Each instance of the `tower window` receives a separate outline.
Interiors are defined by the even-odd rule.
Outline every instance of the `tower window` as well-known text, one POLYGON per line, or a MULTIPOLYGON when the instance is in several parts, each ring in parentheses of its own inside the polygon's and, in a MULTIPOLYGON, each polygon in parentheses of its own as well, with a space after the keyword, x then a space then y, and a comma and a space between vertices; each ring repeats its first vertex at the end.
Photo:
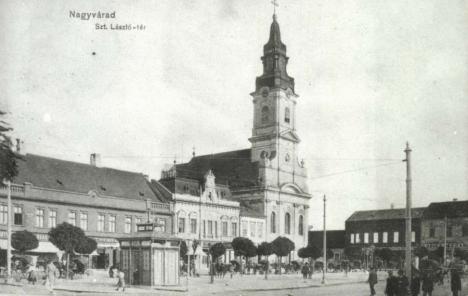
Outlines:
POLYGON ((290 110, 287 106, 285 109, 285 115, 284 120, 286 123, 290 123, 290 110))
POLYGON ((261 111, 261 122, 264 123, 268 123, 269 119, 269 112, 270 112, 268 107, 266 106, 264 106, 261 111))
POLYGON ((285 216, 285 234, 289 234, 291 233, 291 229, 290 226, 291 226, 290 222, 291 218, 289 213, 286 213, 285 216))
POLYGON ((270 223, 271 229, 271 233, 276 233, 276 216, 275 212, 272 212, 271 214, 271 218, 269 219, 271 219, 270 223))

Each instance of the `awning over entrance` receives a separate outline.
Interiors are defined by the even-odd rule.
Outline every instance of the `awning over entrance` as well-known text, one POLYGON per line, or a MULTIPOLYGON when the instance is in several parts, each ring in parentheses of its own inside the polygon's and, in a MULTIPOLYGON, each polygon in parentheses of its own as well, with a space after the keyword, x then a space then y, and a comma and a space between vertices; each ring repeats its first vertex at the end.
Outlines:
MULTIPOLYGON (((32 250, 28 251, 29 254, 29 252, 34 253, 59 253, 63 252, 61 251, 50 242, 44 242, 40 241, 38 247, 32 250)), ((0 249, 7 249, 7 240, 3 239, 1 240, 0 241, 0 249)), ((15 250, 13 247, 12 250, 15 250)))

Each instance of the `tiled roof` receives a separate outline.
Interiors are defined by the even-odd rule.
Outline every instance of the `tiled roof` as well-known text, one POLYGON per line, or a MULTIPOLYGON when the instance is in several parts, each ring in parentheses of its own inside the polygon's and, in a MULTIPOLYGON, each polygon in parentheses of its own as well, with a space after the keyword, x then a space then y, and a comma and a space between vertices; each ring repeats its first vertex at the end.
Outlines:
POLYGON ((22 184, 26 182, 31 183, 36 187, 82 193, 88 193, 92 190, 99 194, 110 196, 143 200, 150 199, 156 202, 163 202, 165 199, 155 193, 150 187, 149 183, 143 174, 102 167, 98 167, 87 164, 62 160, 31 154, 27 154, 23 156, 23 160, 18 161, 19 174, 14 178, 13 182, 17 184, 22 184))
MULTIPOLYGON (((327 248, 334 249, 340 249, 345 247, 345 230, 326 230, 327 240, 327 248)), ((309 231, 308 236, 308 244, 313 245, 320 249, 324 248, 323 247, 323 231, 318 230, 316 231, 309 231)))
POLYGON ((222 153, 207 155, 193 157, 188 163, 180 164, 176 164, 176 176, 179 177, 203 181, 205 174, 211 169, 216 178, 216 183, 221 184, 227 184, 232 189, 258 186, 258 175, 259 171, 257 162, 251 162, 251 149, 245 149, 243 150, 231 151, 222 153))
POLYGON ((163 185, 157 181, 155 180, 151 180, 150 184, 149 182, 151 188, 155 194, 155 195, 164 199, 164 201, 168 201, 172 200, 172 193, 163 185))
MULTIPOLYGON (((385 210, 380 210, 358 211, 354 212, 346 221, 358 221, 381 220, 405 219, 406 209, 383 209, 385 210)), ((421 218, 423 213, 426 208, 412 208, 412 218, 421 218)))
POLYGON ((427 208, 424 213, 423 218, 426 219, 442 219, 446 217, 449 218, 468 217, 468 201, 452 201, 448 202, 443 202, 431 203, 427 208))
POLYGON ((249 201, 241 201, 240 206, 240 216, 243 217, 261 218, 265 218, 264 211, 264 204, 263 202, 249 201))

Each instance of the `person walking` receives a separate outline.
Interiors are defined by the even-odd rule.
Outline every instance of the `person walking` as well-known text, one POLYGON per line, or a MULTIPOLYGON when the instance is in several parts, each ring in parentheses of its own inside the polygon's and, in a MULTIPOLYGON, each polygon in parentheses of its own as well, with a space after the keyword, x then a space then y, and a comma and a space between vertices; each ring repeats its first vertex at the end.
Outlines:
POLYGON ((421 288, 421 283, 419 275, 415 272, 413 272, 411 284, 411 295, 414 296, 418 296, 420 292, 421 288))
POLYGON ((309 265, 307 261, 302 267, 301 272, 303 275, 303 279, 307 279, 307 277, 309 273, 309 268, 310 270, 309 265))
POLYGON ((46 283, 45 281, 46 287, 50 293, 55 294, 54 289, 55 282, 56 278, 57 269, 52 260, 50 260, 47 265, 46 268, 46 283))
POLYGON ((390 270, 389 269, 388 274, 387 280, 386 282, 385 295, 390 296, 396 296, 397 294, 398 282, 396 277, 394 276, 392 271, 390 270))
POLYGON ((31 284, 31 282, 34 286, 37 280, 37 278, 36 267, 32 264, 30 264, 28 268, 28 283, 31 284))
POLYGON ((455 269, 454 268, 451 272, 451 285, 452 295, 455 296, 461 296, 461 280, 459 272, 455 269))
POLYGON ((370 295, 372 296, 376 294, 374 286, 376 285, 378 281, 377 278, 377 274, 375 270, 375 268, 371 267, 369 274, 368 281, 370 289, 370 295))
POLYGON ((117 270, 117 279, 118 277, 117 287, 116 291, 119 291, 121 287, 122 288, 122 292, 125 292, 125 287, 126 289, 125 282, 125 274, 122 270, 118 269, 117 270))
POLYGON ((404 273, 403 270, 399 270, 398 272, 397 283, 397 291, 396 296, 404 296, 408 295, 409 282, 408 279, 404 273))
POLYGON ((422 288, 423 296, 432 296, 432 292, 434 288, 434 283, 432 275, 429 273, 424 273, 422 277, 422 288))

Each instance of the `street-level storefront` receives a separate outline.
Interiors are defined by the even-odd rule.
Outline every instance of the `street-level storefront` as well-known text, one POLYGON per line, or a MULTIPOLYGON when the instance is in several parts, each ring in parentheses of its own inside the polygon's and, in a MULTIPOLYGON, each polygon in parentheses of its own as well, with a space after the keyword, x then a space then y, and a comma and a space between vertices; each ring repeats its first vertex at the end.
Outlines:
POLYGON ((146 227, 139 227, 139 232, 133 237, 128 237, 119 239, 120 245, 120 266, 124 273, 126 282, 132 285, 165 286, 172 286, 180 284, 179 258, 180 239, 176 238, 164 233, 149 230, 153 227, 151 224, 142 224, 146 227))

